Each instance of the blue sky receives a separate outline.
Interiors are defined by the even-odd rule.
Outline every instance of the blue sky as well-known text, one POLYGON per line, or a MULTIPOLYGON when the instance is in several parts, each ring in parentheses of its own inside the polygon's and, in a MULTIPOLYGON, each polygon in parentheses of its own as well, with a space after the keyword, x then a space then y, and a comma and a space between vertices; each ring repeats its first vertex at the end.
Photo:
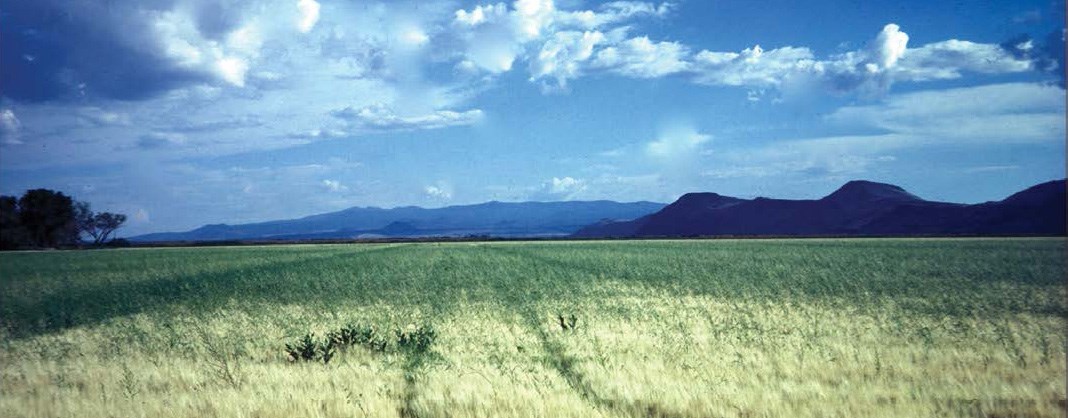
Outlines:
POLYGON ((863 2, 728 1, 622 2, 523 0, 511 3, 439 1, 389 2, 310 0, 161 0, 118 2, 98 0, 0 1, 0 193, 14 195, 38 186, 61 190, 100 209, 130 214, 124 234, 190 229, 207 223, 237 223, 296 217, 357 206, 440 206, 488 201, 565 200, 671 201, 689 191, 711 191, 743 197, 819 198, 852 178, 895 183, 927 199, 966 202, 997 200, 1028 186, 1065 175, 1064 3, 1047 1, 863 2))

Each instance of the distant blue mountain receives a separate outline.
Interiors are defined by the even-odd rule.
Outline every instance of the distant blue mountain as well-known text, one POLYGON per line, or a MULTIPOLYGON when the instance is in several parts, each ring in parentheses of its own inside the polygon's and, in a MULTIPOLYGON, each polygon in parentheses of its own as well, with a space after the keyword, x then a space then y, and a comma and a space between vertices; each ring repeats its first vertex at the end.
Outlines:
POLYGON ((511 203, 494 201, 486 203, 429 209, 411 206, 386 209, 371 207, 358 207, 296 219, 234 225, 218 224, 205 226, 186 232, 155 233, 131 237, 130 241, 149 242, 176 241, 337 239, 384 237, 425 237, 434 236, 453 237, 473 235, 483 235, 501 237, 536 237, 569 235, 588 225, 598 221, 634 219, 657 211, 664 207, 663 203, 643 202, 624 203, 604 201, 531 202, 511 203))
POLYGON ((743 199, 708 193, 688 193, 658 212, 629 221, 604 221, 586 227, 576 232, 575 237, 676 237, 699 236, 808 236, 831 235, 839 236, 890 235, 897 236, 920 235, 1054 235, 1063 236, 1066 232, 1066 181, 1058 180, 1034 186, 1000 201, 969 205, 926 201, 894 185, 865 181, 851 181, 829 195, 819 200, 743 199))

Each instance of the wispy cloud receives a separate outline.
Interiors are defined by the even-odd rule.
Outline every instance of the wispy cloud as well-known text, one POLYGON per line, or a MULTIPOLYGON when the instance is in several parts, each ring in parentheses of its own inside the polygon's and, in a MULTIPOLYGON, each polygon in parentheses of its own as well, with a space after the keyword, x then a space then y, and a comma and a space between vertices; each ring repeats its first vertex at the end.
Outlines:
POLYGON ((476 109, 458 112, 449 110, 439 110, 429 114, 410 116, 399 116, 389 107, 379 104, 358 109, 351 107, 347 107, 331 111, 332 116, 349 122, 353 127, 377 130, 400 130, 433 129, 455 126, 471 125, 478 122, 483 117, 483 111, 476 109))
POLYGON ((91 106, 78 109, 76 113, 83 122, 91 125, 100 127, 107 126, 129 126, 131 122, 128 115, 121 113, 111 111, 107 111, 99 107, 91 106))
MULTIPOLYGON (((847 131, 864 132, 881 131, 877 134, 845 135, 800 139, 780 138, 765 146, 737 148, 714 154, 702 175, 712 178, 751 178, 783 176, 793 173, 814 176, 846 177, 860 175, 877 166, 896 163, 895 153, 933 147, 952 147, 960 152, 975 152, 976 147, 1010 144, 1062 144, 1065 133, 1064 113, 1065 92, 1055 86, 1027 83, 1008 83, 955 89, 925 91, 892 95, 880 104, 844 107, 827 116, 825 121, 847 131)), ((1007 170, 1015 165, 998 165, 972 171, 1007 170)))
POLYGON ((1020 168, 1018 165, 992 165, 990 166, 985 166, 971 167, 964 170, 967 173, 978 173, 997 172, 1001 172, 1017 170, 1020 168))
POLYGON ((178 133, 162 132, 151 132, 141 136, 136 143, 136 146, 142 149, 156 149, 181 146, 187 143, 187 138, 183 135, 178 133))
POLYGON ((914 140, 934 143, 947 142, 1025 143, 1063 140, 1065 100, 1064 91, 1054 86, 1029 83, 1009 83, 971 87, 917 92, 890 96, 883 104, 844 107, 827 116, 827 121, 847 127, 872 128, 907 136, 914 140))

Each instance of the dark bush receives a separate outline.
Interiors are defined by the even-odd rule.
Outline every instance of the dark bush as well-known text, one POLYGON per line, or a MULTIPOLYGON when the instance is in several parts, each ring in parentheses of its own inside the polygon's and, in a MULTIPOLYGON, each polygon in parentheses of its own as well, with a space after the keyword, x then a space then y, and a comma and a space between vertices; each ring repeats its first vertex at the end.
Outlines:
POLYGON ((338 331, 328 334, 328 338, 339 347, 356 346, 362 346, 372 351, 379 352, 384 352, 388 346, 388 341, 376 331, 374 327, 370 326, 356 325, 350 325, 342 328, 338 331))
MULTIPOLYGON (((314 334, 309 333, 294 343, 285 345, 285 351, 291 361, 321 361, 325 364, 330 362, 338 352, 346 350, 350 347, 359 346, 375 353, 384 353, 389 350, 390 344, 386 337, 378 332, 375 327, 362 325, 348 325, 336 331, 328 332, 321 341, 317 341, 314 334)), ((425 325, 409 331, 395 330, 396 340, 394 345, 396 349, 410 354, 427 352, 436 338, 436 334, 432 326, 425 325)))
POLYGON ((406 351, 418 353, 422 353, 427 352, 434 341, 436 337, 436 333, 432 326, 428 325, 424 325, 414 330, 396 330, 398 348, 406 351))
POLYGON ((315 343, 313 334, 307 334, 300 340, 293 344, 287 344, 285 349, 291 360, 292 361, 311 361, 317 359, 318 344, 315 343))

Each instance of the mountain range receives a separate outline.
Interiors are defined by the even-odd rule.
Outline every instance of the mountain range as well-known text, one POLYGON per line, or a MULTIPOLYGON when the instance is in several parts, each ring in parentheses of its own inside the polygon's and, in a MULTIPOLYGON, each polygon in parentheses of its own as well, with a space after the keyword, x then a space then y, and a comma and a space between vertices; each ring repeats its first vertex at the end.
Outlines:
POLYGON ((577 231, 573 236, 591 238, 626 237, 756 236, 897 236, 920 235, 1066 235, 1066 184, 1064 179, 1036 185, 999 201, 976 204, 964 204, 926 201, 897 186, 867 181, 851 181, 829 195, 817 200, 789 200, 764 198, 744 199, 711 193, 689 193, 655 213, 628 221, 605 220, 577 231))
POLYGON ((644 202, 622 203, 607 201, 523 202, 493 202, 479 204, 454 206, 429 209, 411 206, 387 209, 371 207, 358 207, 296 219, 233 225, 219 224, 207 225, 190 231, 155 233, 131 237, 131 241, 146 242, 183 241, 344 239, 365 238, 461 237, 473 235, 503 237, 543 237, 566 236, 600 220, 629 220, 653 213, 664 207, 663 203, 644 202))
POLYGON ((214 224, 183 232, 156 233, 131 237, 130 241, 153 242, 244 240, 283 240, 483 236, 502 237, 547 237, 610 238, 725 236, 899 236, 922 235, 1066 235, 1066 180, 1046 182, 1016 193, 1002 200, 977 204, 946 203, 924 200, 895 185, 858 180, 849 182, 829 195, 817 200, 791 200, 764 198, 746 199, 711 193, 688 193, 669 205, 650 202, 621 203, 609 201, 523 202, 491 202, 429 209, 411 206, 394 208, 358 207, 296 219, 234 225, 214 224))

